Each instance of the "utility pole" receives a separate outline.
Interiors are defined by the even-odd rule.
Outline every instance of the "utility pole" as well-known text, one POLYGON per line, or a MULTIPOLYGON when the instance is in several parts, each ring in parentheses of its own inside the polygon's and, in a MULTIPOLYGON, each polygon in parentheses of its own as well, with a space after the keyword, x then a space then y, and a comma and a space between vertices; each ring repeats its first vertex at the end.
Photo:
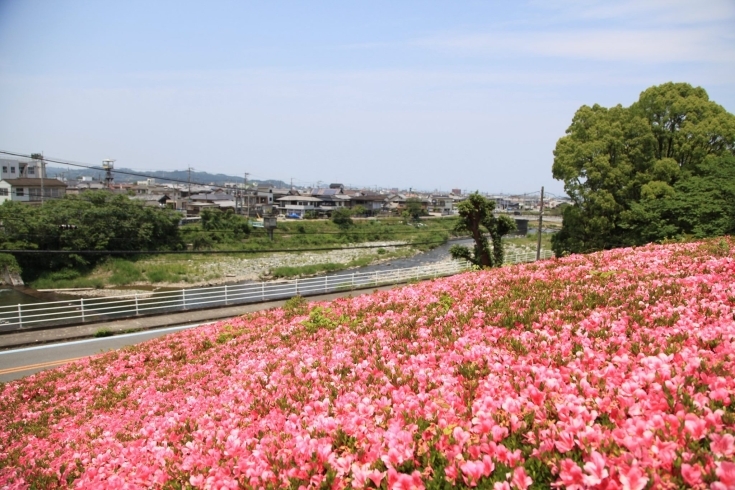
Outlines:
POLYGON ((247 199, 246 210, 246 218, 250 219, 249 218, 249 207, 250 201, 247 189, 247 178, 249 174, 249 173, 245 172, 244 175, 244 198, 247 199))
POLYGON ((35 153, 31 155, 32 159, 40 162, 41 169, 40 173, 41 183, 41 203, 43 206, 44 200, 45 188, 44 184, 45 174, 44 158, 42 153, 35 153))
POLYGON ((537 250, 536 256, 536 260, 540 259, 541 248, 542 232, 543 219, 544 203, 544 187, 542 186, 541 190, 540 199, 541 199, 540 203, 540 207, 538 227, 537 250))
POLYGON ((190 206, 189 205, 191 202, 191 172, 192 168, 188 165, 188 190, 187 203, 185 212, 185 216, 189 216, 189 210, 190 206))

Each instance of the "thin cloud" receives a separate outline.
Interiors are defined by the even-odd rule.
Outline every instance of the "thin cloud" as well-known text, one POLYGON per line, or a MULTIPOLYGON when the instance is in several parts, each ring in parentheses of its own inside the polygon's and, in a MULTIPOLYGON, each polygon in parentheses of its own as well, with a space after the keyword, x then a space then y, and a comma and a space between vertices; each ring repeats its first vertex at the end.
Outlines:
POLYGON ((594 30, 590 29, 524 32, 497 32, 485 34, 454 36, 443 36, 413 41, 414 46, 456 52, 463 55, 506 57, 518 55, 526 55, 587 60, 661 63, 684 62, 704 62, 727 63, 735 61, 735 36, 729 33, 718 34, 706 29, 665 29, 643 30, 619 29, 594 30))
POLYGON ((534 7, 554 15, 555 19, 578 20, 607 20, 632 22, 649 25, 664 24, 672 24, 687 25, 703 23, 721 23, 729 21, 735 17, 735 4, 730 0, 709 0, 705 3, 688 0, 630 0, 611 2, 607 0, 590 1, 586 0, 545 0, 532 2, 534 7))
POLYGON ((713 0, 705 5, 683 0, 644 0, 613 2, 606 1, 548 0, 531 4, 537 14, 532 20, 512 26, 490 26, 483 31, 472 33, 446 33, 411 41, 411 45, 463 56, 489 56, 499 58, 525 56, 587 60, 657 63, 731 63, 735 61, 735 37, 732 25, 735 18, 735 2, 727 0, 713 0))

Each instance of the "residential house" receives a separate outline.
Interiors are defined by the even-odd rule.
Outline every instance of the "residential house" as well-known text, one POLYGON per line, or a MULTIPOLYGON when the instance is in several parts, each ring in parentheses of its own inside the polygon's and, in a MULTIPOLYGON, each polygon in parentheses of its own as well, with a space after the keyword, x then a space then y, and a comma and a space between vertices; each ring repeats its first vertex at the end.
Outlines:
POLYGON ((387 204, 385 195, 367 191, 358 191, 349 194, 351 207, 360 206, 365 208, 367 216, 374 216, 383 211, 387 204))
POLYGON ((393 193, 388 195, 385 199, 386 204, 385 207, 388 211, 395 213, 399 213, 405 208, 405 204, 407 197, 403 194, 393 193))
POLYGON ((320 199, 320 203, 318 205, 320 214, 326 215, 330 215, 332 211, 342 208, 348 208, 352 205, 350 196, 344 192, 344 187, 340 184, 331 184, 329 188, 318 188, 310 190, 309 193, 312 197, 316 197, 320 199))
POLYGON ((456 214, 455 200, 457 200, 454 195, 449 194, 449 195, 440 194, 438 195, 432 195, 430 199, 430 205, 429 210, 433 213, 439 213, 443 215, 449 215, 456 214))
POLYGON ((317 212, 321 202, 321 198, 310 196, 287 196, 276 199, 279 211, 283 214, 289 215, 292 214, 303 218, 307 211, 317 212))
POLYGON ((232 196, 223 192, 216 192, 206 193, 192 195, 189 200, 185 203, 187 216, 198 215, 202 208, 215 208, 224 210, 229 209, 236 210, 236 203, 232 196))
POLYGON ((41 175, 43 167, 40 160, 0 159, 0 180, 24 178, 37 178, 46 177, 45 175, 41 175))
MULTIPOLYGON (((166 207, 169 201, 173 201, 168 195, 164 194, 163 195, 157 194, 146 194, 142 195, 137 195, 129 197, 134 200, 142 201, 145 205, 163 208, 166 207)), ((171 203, 175 205, 175 201, 171 203)))
POLYGON ((63 197, 66 193, 66 184, 58 179, 24 178, 18 178, 16 179, 3 179, 0 183, 0 203, 4 202, 8 200, 33 203, 48 199, 54 199, 63 197))

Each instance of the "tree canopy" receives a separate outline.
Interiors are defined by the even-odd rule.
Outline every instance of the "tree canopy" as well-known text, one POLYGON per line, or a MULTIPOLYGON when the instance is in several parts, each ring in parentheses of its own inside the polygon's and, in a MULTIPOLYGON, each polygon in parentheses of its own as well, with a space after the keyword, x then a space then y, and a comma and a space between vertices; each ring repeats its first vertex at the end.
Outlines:
POLYGON ((646 89, 631 107, 582 106, 576 113, 566 133, 556 144, 552 172, 555 179, 562 180, 573 204, 563 210, 563 229, 553 237, 553 248, 557 255, 567 252, 584 252, 645 243, 652 241, 688 235, 700 237, 732 233, 735 229, 735 117, 710 99, 705 90, 685 83, 668 83, 646 89))
MULTIPOLYGON (((123 195, 117 195, 104 191, 88 192, 78 195, 69 195, 62 199, 49 200, 42 206, 31 206, 25 203, 6 201, 0 208, 0 249, 55 250, 91 250, 100 251, 113 250, 130 251, 157 250, 177 250, 183 247, 178 225, 181 215, 173 210, 150 207, 139 201, 134 201, 123 195)), ((40 271, 92 265, 103 256, 96 255, 54 254, 20 254, 16 256, 24 272, 40 271)))
POLYGON ((422 202, 419 198, 411 197, 406 200, 405 205, 405 212, 407 216, 414 220, 418 220, 425 212, 422 202))
POLYGON ((458 206, 459 220, 454 230, 461 233, 469 232, 476 243, 473 250, 463 246, 456 245, 450 248, 450 252, 453 258, 467 260, 475 265, 483 268, 498 267, 503 265, 504 253, 501 237, 516 229, 515 221, 508 216, 503 215, 495 217, 493 213, 495 202, 487 199, 476 192, 469 196, 467 200, 460 202, 458 206), (492 242, 491 247, 485 234, 489 234, 492 242))
POLYGON ((351 215, 352 214, 350 210, 346 208, 338 208, 333 210, 331 216, 332 221, 342 230, 346 230, 354 224, 351 215))

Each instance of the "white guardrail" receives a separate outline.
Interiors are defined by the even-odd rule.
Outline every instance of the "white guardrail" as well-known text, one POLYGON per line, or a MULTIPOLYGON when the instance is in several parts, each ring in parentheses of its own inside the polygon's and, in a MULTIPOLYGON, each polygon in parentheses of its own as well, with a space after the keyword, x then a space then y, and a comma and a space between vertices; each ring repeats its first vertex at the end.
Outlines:
MULTIPOLYGON (((450 261, 417 267, 370 272, 360 272, 300 279, 208 287, 156 292, 151 295, 134 294, 94 298, 83 298, 51 302, 20 304, 16 306, 0 306, 0 332, 15 331, 19 329, 39 327, 51 327, 134 317, 139 315, 166 314, 187 310, 212 308, 290 298, 299 295, 305 296, 336 292, 452 275, 468 269, 468 262, 450 261)), ((536 260, 536 252, 521 254, 511 254, 505 257, 505 264, 532 261, 536 260)), ((548 258, 553 255, 551 251, 542 251, 542 258, 548 258)))

